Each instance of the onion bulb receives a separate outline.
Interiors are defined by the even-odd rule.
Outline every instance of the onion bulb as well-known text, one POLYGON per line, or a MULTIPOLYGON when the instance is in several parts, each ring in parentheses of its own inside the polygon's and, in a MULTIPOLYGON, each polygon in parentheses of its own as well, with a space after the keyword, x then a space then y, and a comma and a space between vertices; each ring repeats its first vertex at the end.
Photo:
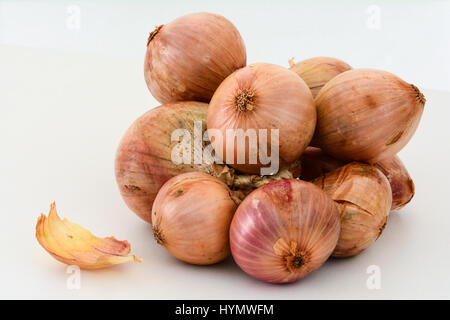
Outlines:
POLYGON ((325 262, 334 249, 339 238, 340 224, 339 215, 335 204, 328 195, 311 183, 298 180, 291 179, 273 182, 255 190, 240 204, 233 219, 230 230, 230 244, 233 257, 240 268, 253 277, 267 282, 280 283, 292 282, 304 277, 318 268, 325 262))
POLYGON ((329 173, 314 180, 314 183, 321 188, 335 201, 338 206, 341 218, 341 230, 338 243, 333 253, 333 257, 346 257, 353 256, 358 254, 370 246, 381 234, 387 222, 392 202, 391 190, 388 179, 375 167, 367 164, 356 162, 352 162, 329 173))
POLYGON ((392 157, 406 145, 414 133, 419 123, 426 100, 417 87, 402 80, 393 74, 383 71, 364 69, 346 71, 330 80, 322 89, 316 98, 317 114, 317 126, 314 141, 314 146, 318 146, 330 155, 343 160, 359 160, 373 163, 392 157))
POLYGON ((315 98, 320 90, 326 83, 339 74, 352 69, 348 64, 341 60, 329 57, 316 57, 304 60, 295 64, 292 60, 289 61, 291 70, 298 74, 306 83, 309 87, 314 97, 315 98))
POLYGON ((394 157, 384 160, 377 162, 374 166, 380 170, 386 176, 389 181, 391 187, 392 193, 392 205, 391 210, 398 210, 402 208, 411 201, 415 193, 415 188, 414 183, 402 161, 398 156, 394 156, 394 157))
POLYGON ((316 121, 316 111, 311 93, 304 81, 293 72, 280 66, 264 63, 256 63, 238 70, 225 79, 214 94, 208 109, 207 122, 208 130, 217 130, 221 139, 210 136, 211 142, 216 152, 226 163, 240 171, 250 173, 271 174, 261 172, 261 167, 269 167, 266 155, 274 162, 275 156, 280 166, 297 160, 312 138, 316 121), (257 137, 258 143, 250 138, 241 143, 237 136, 239 131, 257 137), (263 140, 262 130, 267 139, 263 140), (261 145, 266 148, 265 152, 261 149, 261 145), (229 132, 237 135, 228 135, 229 132))
POLYGON ((231 196, 231 192, 225 183, 207 174, 196 172, 191 172, 176 176, 165 183, 157 195, 152 208, 152 216, 153 232, 155 240, 169 251, 175 257, 185 262, 202 265, 213 264, 225 259, 229 254, 229 229, 232 218, 236 209, 236 205, 231 196))
POLYGON ((227 76, 237 69, 246 66, 246 52, 244 43, 239 32, 232 23, 220 15, 208 13, 193 13, 178 18, 168 24, 157 27, 150 35, 148 40, 144 66, 145 79, 148 87, 154 97, 162 103, 189 100, 208 102, 219 85, 227 76))

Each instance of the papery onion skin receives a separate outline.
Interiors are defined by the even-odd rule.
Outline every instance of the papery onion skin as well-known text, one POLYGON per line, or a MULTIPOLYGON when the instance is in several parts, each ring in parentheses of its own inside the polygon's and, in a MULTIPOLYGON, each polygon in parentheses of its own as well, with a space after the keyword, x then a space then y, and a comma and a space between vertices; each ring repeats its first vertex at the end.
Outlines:
MULTIPOLYGON (((394 156, 394 157, 379 161, 373 165, 383 173, 387 178, 390 184, 392 192, 392 205, 391 210, 399 210, 411 201, 415 193, 415 188, 414 183, 406 168, 401 160, 398 156, 394 156)), ((300 177, 302 180, 311 181, 321 176, 347 164, 347 162, 336 159, 324 153, 320 148, 308 147, 303 153, 300 160, 302 169, 300 177)))
POLYGON ((325 262, 335 248, 339 236, 340 226, 340 220, 336 205, 324 192, 309 182, 299 180, 289 179, 270 183, 252 192, 239 206, 231 225, 230 232, 230 242, 233 258, 243 271, 255 278, 272 283, 284 283, 293 282, 304 277, 318 268, 325 262))
POLYGON ((417 87, 402 80, 393 74, 383 71, 367 69, 358 69, 344 72, 331 80, 323 87, 316 98, 317 114, 317 125, 313 145, 321 148, 327 153, 339 159, 350 161, 357 160, 373 163, 392 157, 406 145, 414 133, 419 123, 426 100, 417 87))
POLYGON ((415 193, 415 188, 414 183, 406 168, 403 163, 398 156, 394 156, 394 157, 377 162, 374 166, 380 170, 387 178, 389 180, 392 191, 392 205, 391 210, 398 210, 402 209, 405 205, 409 203, 413 197, 415 193))
POLYGON ((373 166, 367 164, 356 162, 352 162, 329 173, 316 179, 313 183, 320 187, 335 201, 338 206, 341 218, 341 230, 338 243, 333 253, 333 257, 347 257, 357 255, 370 246, 381 234, 387 222, 392 202, 391 188, 389 182, 382 172, 373 166))
POLYGON ((343 61, 332 57, 316 57, 307 59, 294 64, 292 61, 290 69, 291 70, 298 74, 306 83, 309 87, 314 98, 315 98, 320 90, 326 83, 339 74, 352 69, 352 67, 343 61))
POLYGON ((162 103, 191 100, 208 102, 219 85, 226 77, 234 71, 246 65, 246 52, 243 40, 239 32, 232 23, 220 15, 202 12, 184 15, 165 25, 157 27, 149 36, 144 65, 144 72, 147 85, 153 96, 162 103))
POLYGON ((223 182, 207 174, 196 172, 192 172, 179 175, 169 180, 159 191, 152 208, 152 215, 153 233, 156 241, 167 249, 175 257, 190 264, 206 265, 216 263, 226 258, 229 254, 229 228, 237 205, 232 199, 230 190, 223 182))
POLYGON ((312 138, 316 121, 316 112, 311 92, 303 80, 293 72, 280 66, 264 63, 256 63, 238 70, 225 79, 215 93, 208 108, 207 123, 208 129, 219 129, 223 138, 222 145, 211 137, 211 141, 216 151, 222 150, 222 157, 227 164, 242 172, 259 174, 262 166, 258 155, 258 163, 251 164, 249 154, 258 154, 258 146, 250 150, 248 141, 245 145, 245 163, 239 165, 237 155, 237 139, 235 139, 234 148, 227 140, 226 135, 227 129, 241 129, 245 132, 249 129, 256 130, 259 142, 259 129, 267 129, 267 149, 270 153, 271 129, 279 129, 279 157, 280 167, 297 160, 312 138), (230 153, 234 155, 234 159, 227 158, 227 147, 230 153))
POLYGON ((151 222, 151 212, 153 201, 162 185, 171 178, 181 173, 193 171, 203 171, 208 172, 210 166, 191 164, 176 164, 172 162, 171 156, 172 148, 176 143, 171 141, 171 133, 177 129, 187 129, 193 137, 194 121, 201 121, 205 130, 206 114, 208 105, 200 102, 181 102, 164 105, 150 110, 135 121, 127 131, 121 141, 116 154, 115 167, 116 180, 122 196, 129 208, 145 221, 151 222))

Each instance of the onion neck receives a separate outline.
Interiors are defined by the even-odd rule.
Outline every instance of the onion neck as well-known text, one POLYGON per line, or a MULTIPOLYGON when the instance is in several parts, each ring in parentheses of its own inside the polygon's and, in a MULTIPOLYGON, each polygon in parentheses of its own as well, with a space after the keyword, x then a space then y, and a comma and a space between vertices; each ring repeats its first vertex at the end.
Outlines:
POLYGON ((159 32, 163 26, 164 25, 162 25, 155 27, 155 28, 149 35, 147 42, 147 47, 150 43, 159 32))
POLYGON ((254 106, 253 104, 254 102, 254 93, 248 91, 242 90, 235 98, 235 106, 238 111, 240 111, 244 112, 248 110, 252 110, 254 106))
POLYGON ((164 245, 165 242, 164 239, 163 235, 158 225, 154 225, 152 229, 154 238, 156 242, 160 245, 164 245))
POLYGON ((412 89, 414 90, 416 94, 416 98, 419 103, 423 106, 425 105, 426 99, 425 97, 415 85, 411 84, 412 89))

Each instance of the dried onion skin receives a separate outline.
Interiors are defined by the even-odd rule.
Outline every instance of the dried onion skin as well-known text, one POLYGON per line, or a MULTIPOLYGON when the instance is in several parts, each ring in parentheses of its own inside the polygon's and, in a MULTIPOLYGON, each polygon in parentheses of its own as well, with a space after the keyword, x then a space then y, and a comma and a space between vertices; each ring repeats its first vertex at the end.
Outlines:
POLYGON ((303 151, 308 145, 313 135, 316 121, 316 112, 311 92, 303 80, 293 72, 287 69, 276 65, 265 63, 256 63, 238 70, 225 79, 214 94, 208 109, 207 122, 208 129, 215 129, 219 130, 223 139, 220 144, 211 136, 211 142, 215 150, 220 153, 226 163, 241 172, 259 174, 262 167, 269 167, 262 164, 259 157, 255 163, 249 160, 251 155, 259 154, 260 150, 259 145, 249 147, 249 143, 245 143, 245 162, 240 164, 238 156, 242 151, 238 150, 238 140, 227 139, 227 130, 235 131, 241 129, 245 132, 249 130, 256 130, 259 142, 261 137, 259 129, 267 130, 267 151, 271 150, 271 130, 279 130, 279 151, 278 156, 280 167, 284 167, 288 164, 298 159, 303 151))
POLYGON ((171 133, 177 129, 187 129, 193 137, 194 121, 200 121, 203 125, 203 131, 206 130, 206 115, 208 104, 199 102, 178 102, 176 103, 168 104, 152 109, 137 119, 129 128, 123 137, 116 153, 115 168, 116 180, 121 194, 128 207, 144 220, 150 223, 152 205, 157 193, 164 183, 173 177, 184 172, 199 171, 207 171, 213 170, 211 166, 200 164, 175 164, 172 160, 171 155, 172 149, 176 143, 171 141, 171 133))

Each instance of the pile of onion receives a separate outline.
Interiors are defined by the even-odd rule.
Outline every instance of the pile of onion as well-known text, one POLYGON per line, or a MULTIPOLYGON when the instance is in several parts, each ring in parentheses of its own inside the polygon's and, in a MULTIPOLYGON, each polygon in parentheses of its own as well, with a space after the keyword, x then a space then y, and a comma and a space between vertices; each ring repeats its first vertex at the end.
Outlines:
POLYGON ((418 88, 385 71, 352 68, 341 60, 328 57, 311 58, 292 65, 290 69, 267 63, 256 63, 246 66, 246 50, 241 36, 232 23, 220 15, 205 13, 192 13, 157 28, 149 35, 144 67, 145 79, 151 93, 162 105, 145 113, 133 123, 122 138, 116 155, 115 174, 121 194, 129 208, 152 225, 154 239, 176 258, 187 263, 202 265, 218 263, 231 254, 239 267, 254 278, 273 283, 293 282, 306 276, 317 269, 330 257, 348 257, 362 253, 380 236, 386 225, 390 212, 406 205, 414 195, 414 184, 405 166, 396 154, 408 143, 418 126, 424 108, 425 98, 418 88))

